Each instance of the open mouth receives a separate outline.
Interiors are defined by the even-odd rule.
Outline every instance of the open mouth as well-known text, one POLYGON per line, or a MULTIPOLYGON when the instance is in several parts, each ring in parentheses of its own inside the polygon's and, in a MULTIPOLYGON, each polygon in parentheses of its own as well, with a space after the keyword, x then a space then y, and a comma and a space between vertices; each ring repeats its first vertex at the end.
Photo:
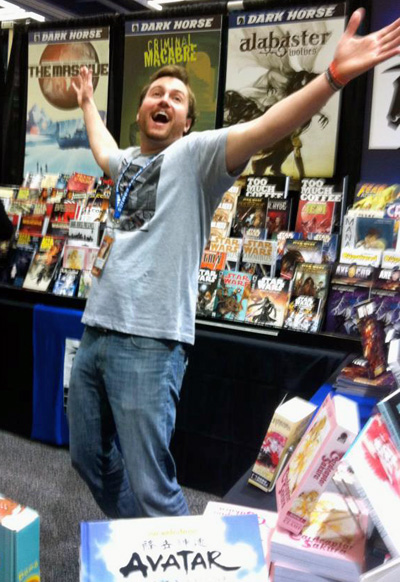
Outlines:
POLYGON ((156 112, 152 117, 153 121, 164 124, 168 123, 169 119, 168 115, 164 112, 162 111, 158 111, 160 112, 156 112))

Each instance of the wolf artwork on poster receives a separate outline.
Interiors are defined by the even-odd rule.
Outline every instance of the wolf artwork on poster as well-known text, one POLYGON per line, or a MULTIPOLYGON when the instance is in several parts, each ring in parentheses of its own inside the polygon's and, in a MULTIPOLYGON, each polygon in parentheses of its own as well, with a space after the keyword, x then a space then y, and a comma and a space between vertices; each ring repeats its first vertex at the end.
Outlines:
MULTIPOLYGON (((344 3, 315 7, 297 7, 250 13, 230 14, 229 26, 227 68, 224 101, 224 125, 228 126, 255 118, 279 101, 308 83, 327 68, 333 57, 336 45, 344 29, 344 3)), ((334 174, 339 108, 339 95, 335 95, 319 114, 272 147, 260 152, 252 158, 245 172, 260 175, 289 175, 295 180, 312 176, 329 177, 334 174)))
POLYGON ((108 85, 109 55, 109 28, 94 27, 89 29, 79 29, 39 30, 29 33, 27 117, 24 174, 31 172, 38 174, 79 172, 98 177, 103 174, 95 161, 90 149, 82 112, 78 105, 75 91, 72 85, 73 80, 79 73, 81 66, 87 66, 93 73, 94 96, 102 119, 106 120, 108 85))

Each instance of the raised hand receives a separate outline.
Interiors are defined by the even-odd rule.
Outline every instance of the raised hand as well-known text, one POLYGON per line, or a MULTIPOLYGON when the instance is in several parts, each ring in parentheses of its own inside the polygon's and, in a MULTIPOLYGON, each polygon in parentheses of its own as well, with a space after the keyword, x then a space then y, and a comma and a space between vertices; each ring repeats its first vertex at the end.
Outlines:
POLYGON ((337 46, 334 57, 334 61, 337 73, 341 80, 347 82, 370 69, 379 63, 384 61, 400 53, 400 18, 389 25, 377 31, 365 36, 357 36, 357 31, 365 13, 364 9, 360 8, 353 13, 343 34, 337 46))
POLYGON ((80 70, 80 74, 72 81, 72 85, 76 93, 78 105, 82 108, 85 102, 90 101, 93 97, 94 90, 93 89, 92 77, 92 73, 86 66, 82 66, 80 70))

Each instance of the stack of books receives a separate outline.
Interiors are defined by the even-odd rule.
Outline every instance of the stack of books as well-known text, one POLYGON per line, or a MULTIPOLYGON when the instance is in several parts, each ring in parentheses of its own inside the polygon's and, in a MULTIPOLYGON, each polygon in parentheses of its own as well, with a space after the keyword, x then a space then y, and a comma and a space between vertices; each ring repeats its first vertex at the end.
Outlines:
POLYGON ((388 369, 376 377, 371 377, 367 360, 362 357, 357 357, 344 366, 338 375, 333 385, 338 393, 377 398, 383 398, 398 387, 393 373, 388 369))
POLYGON ((273 582, 326 582, 330 581, 351 582, 358 582, 364 567, 364 560, 366 536, 367 516, 366 512, 356 512, 351 509, 354 504, 337 493, 324 491, 311 513, 309 523, 299 535, 293 535, 278 526, 273 533, 271 541, 271 559, 273 563, 273 582))

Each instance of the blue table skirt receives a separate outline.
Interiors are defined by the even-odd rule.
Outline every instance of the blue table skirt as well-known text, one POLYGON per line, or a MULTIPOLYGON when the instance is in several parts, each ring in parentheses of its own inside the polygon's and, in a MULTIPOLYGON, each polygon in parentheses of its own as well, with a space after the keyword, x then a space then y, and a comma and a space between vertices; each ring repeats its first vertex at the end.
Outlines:
POLYGON ((63 392, 63 376, 65 345, 66 338, 81 339, 84 327, 81 321, 83 311, 40 305, 35 305, 33 315, 33 400, 32 439, 63 445, 69 442, 67 419, 64 411, 63 392))

